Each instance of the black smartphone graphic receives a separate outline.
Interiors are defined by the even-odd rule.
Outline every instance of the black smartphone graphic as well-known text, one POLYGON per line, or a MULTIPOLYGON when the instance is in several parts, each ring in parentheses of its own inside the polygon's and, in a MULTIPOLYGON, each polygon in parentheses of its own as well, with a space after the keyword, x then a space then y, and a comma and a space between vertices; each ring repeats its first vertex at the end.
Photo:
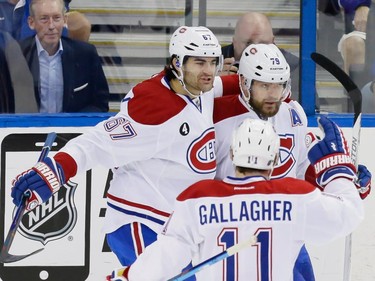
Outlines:
MULTIPOLYGON (((40 248, 45 248, 40 252, 17 262, 0 264, 0 278, 4 281, 26 280, 31 281, 67 281, 79 281, 86 280, 89 274, 90 248, 90 218, 91 170, 73 178, 46 202, 35 209, 25 213, 19 227, 9 251, 10 254, 21 255, 30 253, 40 248)), ((31 133, 24 133, 20 134, 11 134, 5 137, 1 144, 1 176, 0 199, 0 242, 2 247, 12 221, 15 209, 11 196, 11 181, 21 172, 33 166, 37 160, 46 138, 47 134, 31 133)), ((52 156, 69 140, 80 134, 74 134, 60 133, 57 137, 48 156, 52 156)))

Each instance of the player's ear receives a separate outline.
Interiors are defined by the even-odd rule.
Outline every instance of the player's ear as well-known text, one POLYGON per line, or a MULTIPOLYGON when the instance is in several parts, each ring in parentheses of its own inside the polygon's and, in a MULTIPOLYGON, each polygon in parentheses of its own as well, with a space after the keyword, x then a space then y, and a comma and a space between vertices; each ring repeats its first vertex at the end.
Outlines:
POLYGON ((28 22, 29 27, 32 31, 33 30, 35 29, 34 25, 35 27, 34 18, 30 16, 29 16, 27 20, 28 22))
POLYGON ((180 61, 176 58, 173 58, 172 63, 174 69, 179 70, 180 70, 181 66, 181 65, 180 61))

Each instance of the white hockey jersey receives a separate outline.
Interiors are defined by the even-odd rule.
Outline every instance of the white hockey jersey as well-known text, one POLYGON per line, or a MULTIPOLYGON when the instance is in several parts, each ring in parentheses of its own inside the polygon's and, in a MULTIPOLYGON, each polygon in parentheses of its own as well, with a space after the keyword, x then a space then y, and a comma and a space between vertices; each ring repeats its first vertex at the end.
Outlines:
MULTIPOLYGON (((183 190, 197 181, 214 177, 216 170, 216 158, 214 148, 215 137, 212 117, 214 96, 222 96, 223 88, 222 78, 216 77, 213 90, 205 93, 194 101, 187 97, 173 92, 162 74, 158 75, 135 86, 127 95, 122 102, 120 112, 113 117, 100 123, 86 133, 70 141, 61 151, 69 154, 77 164, 77 173, 88 170, 98 164, 113 169, 113 176, 107 196, 108 207, 104 229, 107 233, 112 232, 122 225, 137 221, 145 224, 158 233, 172 210, 172 205, 177 195, 183 190)), ((238 84, 238 80, 228 77, 226 84, 230 88, 234 82, 238 84)))
MULTIPOLYGON (((296 178, 305 179, 305 174, 310 163, 307 157, 307 148, 305 142, 305 138, 307 131, 307 118, 302 108, 296 101, 288 100, 288 102, 282 102, 279 111, 275 116, 268 119, 273 125, 280 138, 280 156, 278 164, 273 171, 272 178, 292 177, 296 178)), ((232 133, 241 123, 246 118, 259 119, 258 115, 246 105, 239 95, 235 95, 216 98, 214 104, 214 118, 216 137, 217 173, 215 178, 220 179, 234 175, 234 167, 230 158, 229 153, 232 140, 232 133)))
POLYGON ((292 178, 286 178, 267 181, 262 177, 227 178, 223 181, 207 180, 194 184, 178 196, 173 212, 162 233, 158 235, 158 240, 148 247, 130 268, 128 275, 128 281, 164 281, 180 273, 182 268, 192 260, 194 266, 218 254, 237 243, 248 240, 252 235, 256 235, 258 240, 256 244, 245 248, 236 254, 204 269, 196 274, 197 280, 206 281, 210 280, 221 281, 263 280, 284 281, 292 280, 295 261, 302 245, 306 242, 320 245, 346 235, 354 230, 360 223, 364 216, 363 204, 353 183, 349 180, 342 178, 336 179, 326 186, 325 191, 330 193, 321 192, 308 182, 292 178))

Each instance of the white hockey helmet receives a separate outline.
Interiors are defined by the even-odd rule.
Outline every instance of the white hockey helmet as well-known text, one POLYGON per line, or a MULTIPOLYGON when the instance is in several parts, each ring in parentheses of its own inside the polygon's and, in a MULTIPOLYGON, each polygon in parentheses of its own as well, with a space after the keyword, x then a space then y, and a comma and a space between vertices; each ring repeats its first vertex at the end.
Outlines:
POLYGON ((207 28, 202 26, 196 27, 181 26, 174 32, 170 40, 169 51, 171 57, 175 55, 180 65, 182 65, 184 61, 184 56, 207 57, 219 57, 219 64, 221 63, 222 59, 221 45, 215 35, 207 28))
MULTIPOLYGON (((240 61, 238 73, 243 75, 245 79, 245 84, 249 91, 253 80, 270 83, 285 83, 286 85, 282 97, 283 100, 290 96, 290 68, 284 56, 276 45, 272 44, 250 44, 243 52, 240 61)), ((243 95, 246 100, 249 100, 250 96, 243 95)))
POLYGON ((235 131, 233 135, 231 148, 233 157, 232 161, 235 166, 263 170, 272 170, 277 163, 279 155, 280 140, 271 123, 263 120, 246 118, 235 131))

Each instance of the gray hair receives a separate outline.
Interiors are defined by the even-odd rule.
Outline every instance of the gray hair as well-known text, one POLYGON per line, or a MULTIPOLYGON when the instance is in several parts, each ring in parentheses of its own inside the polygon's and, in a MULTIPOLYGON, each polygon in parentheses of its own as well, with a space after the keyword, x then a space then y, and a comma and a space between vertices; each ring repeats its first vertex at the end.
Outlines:
POLYGON ((33 8, 34 5, 40 2, 49 1, 54 1, 60 3, 60 4, 62 8, 62 14, 64 15, 66 11, 65 4, 64 0, 31 0, 29 4, 29 12, 30 16, 34 17, 35 16, 35 12, 33 8))

